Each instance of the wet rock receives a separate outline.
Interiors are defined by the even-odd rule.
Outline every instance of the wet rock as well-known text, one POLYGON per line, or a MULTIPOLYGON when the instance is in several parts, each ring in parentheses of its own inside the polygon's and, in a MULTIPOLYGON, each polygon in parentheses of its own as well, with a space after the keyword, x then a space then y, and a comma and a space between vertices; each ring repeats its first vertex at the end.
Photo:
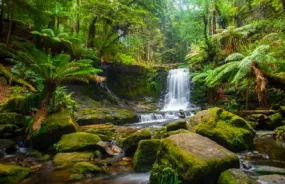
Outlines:
MULTIPOLYGON (((30 130, 31 134, 31 142, 33 146, 34 149, 42 150, 47 149, 53 146, 53 144, 57 143, 64 134, 66 134, 76 132, 79 130, 79 126, 77 124, 68 112, 64 111, 64 112, 57 113, 49 116, 45 119, 39 130, 35 132, 32 130, 30 130)), ((29 128, 32 129, 32 127, 29 128)))
POLYGON ((166 171, 170 169, 174 171, 173 175, 177 174, 179 179, 181 179, 183 184, 190 183, 203 183, 203 184, 216 182, 221 172, 231 168, 239 168, 239 160, 237 155, 224 148, 213 141, 209 139, 198 134, 192 133, 184 133, 171 136, 161 141, 160 149, 159 149, 155 163, 152 169, 150 180, 152 184, 159 184, 164 177, 168 177, 166 171))
POLYGON ((83 132, 77 132, 79 133, 75 133, 67 134, 62 136, 60 141, 56 144, 54 146, 58 152, 65 152, 80 151, 84 151, 88 150, 93 151, 99 149, 101 149, 101 147, 100 147, 96 144, 102 140, 97 135, 83 132))
POLYGON ((237 169, 231 169, 224 171, 220 176, 218 182, 218 184, 256 184, 256 182, 254 178, 252 178, 242 171, 243 170, 237 169))
POLYGON ((0 183, 6 184, 14 184, 18 183, 26 177, 32 171, 28 168, 26 168, 15 165, 8 165, 0 164, 0 183))
POLYGON ((285 176, 279 175, 266 175, 264 176, 260 176, 257 182, 259 183, 257 184, 284 184, 285 182, 285 176))
POLYGON ((110 124, 98 124, 94 125, 90 125, 81 127, 85 132, 98 135, 103 141, 109 141, 115 138, 116 134, 116 129, 114 125, 110 124))
POLYGON ((186 130, 188 129, 188 125, 186 121, 184 120, 180 120, 175 122, 169 123, 170 124, 166 125, 166 128, 167 132, 181 129, 186 129, 186 130))
POLYGON ((134 156, 134 162, 133 160, 135 170, 138 172, 144 172, 149 171, 152 167, 156 159, 157 153, 159 149, 160 145, 160 140, 144 140, 140 141, 137 149, 134 156))
POLYGON ((16 149, 16 143, 14 141, 7 139, 0 139, 0 149, 5 150, 6 153, 10 153, 15 151, 16 149))
POLYGON ((242 118, 238 116, 226 111, 219 108, 213 108, 198 112, 195 116, 191 117, 190 122, 194 120, 200 122, 195 128, 195 132, 201 135, 208 137, 213 140, 225 147, 233 151, 239 151, 251 149, 253 146, 253 140, 255 135, 255 131, 249 124, 249 123, 242 118))
POLYGON ((34 165, 29 168, 34 172, 39 171, 42 166, 42 164, 36 164, 38 165, 34 165))
POLYGON ((81 109, 76 115, 76 119, 79 124, 82 125, 101 124, 110 122, 114 124, 119 125, 137 122, 139 121, 139 119, 135 111, 129 109, 113 108, 84 108, 86 109, 81 109))
POLYGON ((76 163, 73 167, 72 171, 76 173, 84 174, 89 173, 97 173, 101 172, 101 170, 97 165, 87 162, 80 162, 76 163))
POLYGON ((254 171, 260 174, 265 175, 274 174, 278 174, 285 175, 285 169, 283 168, 274 167, 270 166, 258 166, 258 167, 254 169, 254 171))
POLYGON ((252 168, 252 165, 249 161, 241 160, 241 163, 243 168, 248 170, 252 168))
POLYGON ((140 141, 143 140, 151 139, 151 133, 150 129, 142 129, 144 130, 140 130, 130 135, 122 142, 122 146, 127 156, 129 155, 133 155, 135 152, 137 148, 140 141))
POLYGON ((93 159, 94 155, 92 152, 73 152, 71 153, 57 153, 54 158, 53 161, 56 167, 57 166, 65 166, 70 164, 74 164, 78 162, 87 161, 89 161, 93 159))

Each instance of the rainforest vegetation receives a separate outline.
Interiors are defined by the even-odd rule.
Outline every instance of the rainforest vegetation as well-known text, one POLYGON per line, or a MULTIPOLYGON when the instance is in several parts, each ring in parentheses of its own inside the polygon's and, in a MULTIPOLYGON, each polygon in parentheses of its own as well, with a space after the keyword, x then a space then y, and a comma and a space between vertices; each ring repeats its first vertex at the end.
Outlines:
POLYGON ((0 183, 8 184, 67 183, 107 183, 130 184, 142 183, 159 184, 230 184, 285 183, 285 55, 285 0, 0 0, 0 183))

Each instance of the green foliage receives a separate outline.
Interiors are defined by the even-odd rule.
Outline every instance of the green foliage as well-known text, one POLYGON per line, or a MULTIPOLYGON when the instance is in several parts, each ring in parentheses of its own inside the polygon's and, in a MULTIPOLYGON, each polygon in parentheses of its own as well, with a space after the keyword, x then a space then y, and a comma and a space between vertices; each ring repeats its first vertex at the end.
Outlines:
POLYGON ((164 168, 162 172, 162 176, 160 184, 182 184, 182 183, 179 179, 177 173, 172 168, 168 167, 167 167, 165 168, 164 168))

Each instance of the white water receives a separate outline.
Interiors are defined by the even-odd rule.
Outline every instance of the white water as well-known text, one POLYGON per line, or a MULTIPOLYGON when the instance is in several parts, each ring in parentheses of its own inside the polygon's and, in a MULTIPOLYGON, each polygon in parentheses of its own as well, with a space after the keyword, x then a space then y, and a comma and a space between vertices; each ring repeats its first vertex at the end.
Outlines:
MULTIPOLYGON (((180 110, 184 110, 185 111, 189 110, 190 104, 190 73, 188 69, 183 68, 181 69, 175 69, 171 70, 168 72, 167 81, 167 92, 164 99, 164 106, 160 112, 161 113, 157 113, 141 114, 140 117, 140 122, 136 124, 145 124, 157 122, 165 122, 171 120, 178 119, 179 117, 180 116, 176 113, 180 110)), ((191 113, 186 112, 187 116, 191 113)))
POLYGON ((190 105, 190 76, 189 78, 190 73, 188 69, 183 68, 181 69, 174 69, 169 71, 167 79, 167 93, 165 97, 164 104, 162 111, 178 111, 182 109, 184 111, 188 109, 190 105))

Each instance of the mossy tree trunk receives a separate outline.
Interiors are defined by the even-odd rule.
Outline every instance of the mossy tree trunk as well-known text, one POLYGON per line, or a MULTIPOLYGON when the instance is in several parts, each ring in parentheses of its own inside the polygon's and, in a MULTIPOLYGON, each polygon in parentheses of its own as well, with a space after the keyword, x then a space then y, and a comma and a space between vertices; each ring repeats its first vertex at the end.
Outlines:
POLYGON ((256 91, 261 108, 266 109, 267 109, 268 106, 267 101, 267 91, 266 89, 267 85, 267 81, 263 74, 258 67, 256 62, 253 62, 252 66, 251 66, 255 74, 256 78, 256 91))
POLYGON ((51 82, 47 81, 46 80, 44 89, 43 91, 41 103, 37 112, 36 113, 34 120, 33 126, 33 130, 36 131, 40 129, 42 121, 47 117, 48 113, 48 106, 51 98, 56 89, 57 85, 55 82, 51 82))
POLYGON ((97 17, 93 17, 90 23, 88 32, 88 36, 87 47, 91 48, 95 46, 94 43, 94 41, 96 33, 96 25, 97 17))

